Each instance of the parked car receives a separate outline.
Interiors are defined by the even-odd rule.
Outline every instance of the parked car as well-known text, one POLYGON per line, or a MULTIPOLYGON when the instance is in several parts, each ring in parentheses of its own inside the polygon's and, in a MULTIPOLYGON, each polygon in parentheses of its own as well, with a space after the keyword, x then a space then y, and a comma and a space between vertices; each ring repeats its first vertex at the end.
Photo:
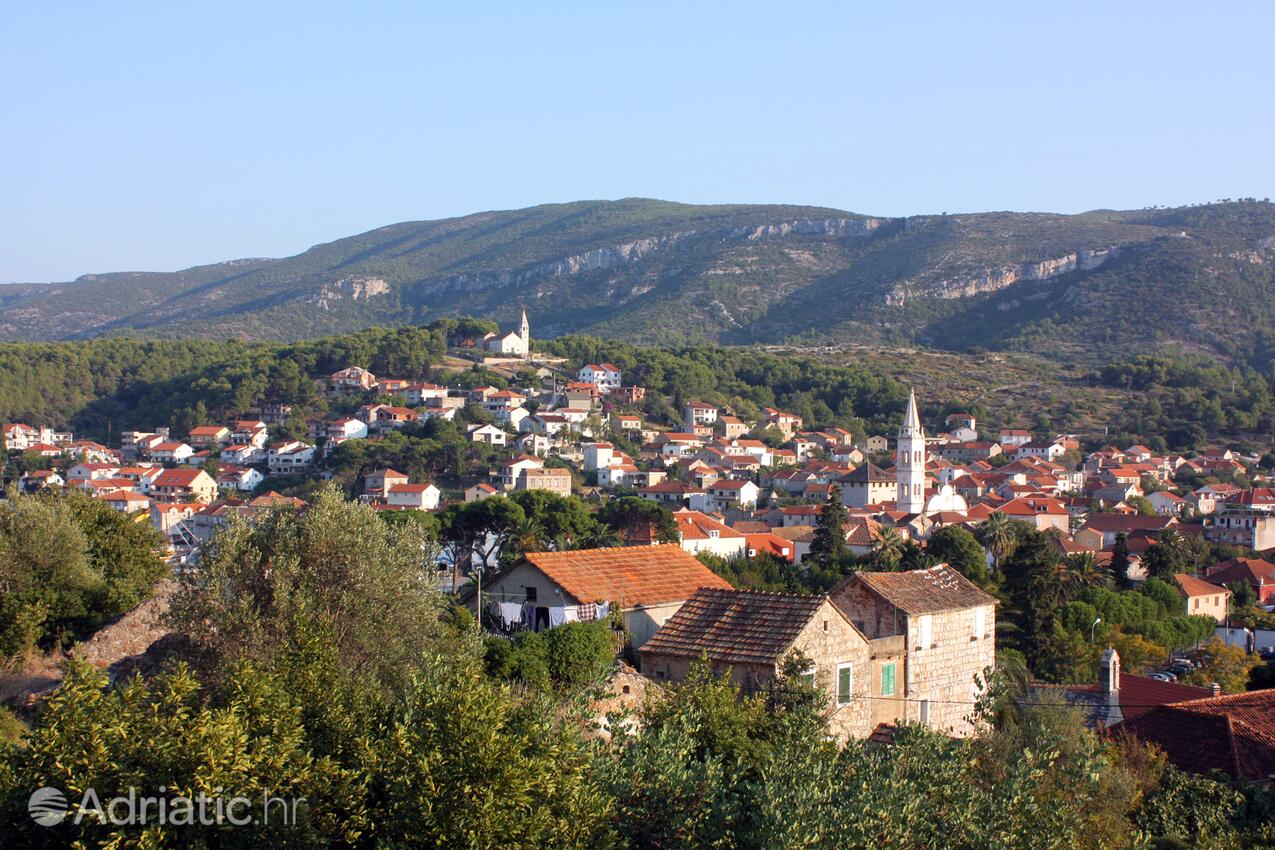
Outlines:
POLYGON ((1166 682, 1176 682, 1177 678, 1172 673, 1164 671, 1158 671, 1150 674, 1149 678, 1159 681, 1166 682))

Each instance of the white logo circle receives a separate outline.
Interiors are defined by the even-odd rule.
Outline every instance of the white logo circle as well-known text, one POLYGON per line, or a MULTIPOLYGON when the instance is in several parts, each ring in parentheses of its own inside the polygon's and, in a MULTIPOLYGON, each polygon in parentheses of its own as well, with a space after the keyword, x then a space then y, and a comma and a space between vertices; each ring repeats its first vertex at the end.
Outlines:
POLYGON ((30 796, 28 806, 30 815, 37 824, 47 827, 58 825, 64 820, 68 813, 66 797, 62 791, 56 788, 46 786, 38 789, 30 796))

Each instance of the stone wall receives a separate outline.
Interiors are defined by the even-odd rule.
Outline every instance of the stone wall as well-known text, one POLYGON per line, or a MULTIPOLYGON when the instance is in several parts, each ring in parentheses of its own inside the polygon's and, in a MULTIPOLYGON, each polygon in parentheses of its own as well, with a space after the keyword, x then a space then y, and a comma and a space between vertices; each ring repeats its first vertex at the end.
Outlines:
POLYGON ((873 730, 871 690, 873 679, 868 643, 828 599, 823 604, 792 644, 814 661, 816 684, 828 694, 828 721, 830 732, 841 741, 866 737, 873 730), (851 698, 848 704, 837 705, 838 668, 847 662, 851 665, 851 698))
POLYGON ((973 734, 974 727, 970 720, 979 691, 974 678, 986 668, 993 665, 995 657, 995 606, 989 605, 907 618, 907 657, 906 670, 908 719, 920 721, 928 710, 928 725, 936 730, 959 736, 973 734), (929 616, 930 642, 926 645, 921 645, 922 619, 929 616), (976 636, 976 611, 981 611, 983 619, 982 637, 976 636))

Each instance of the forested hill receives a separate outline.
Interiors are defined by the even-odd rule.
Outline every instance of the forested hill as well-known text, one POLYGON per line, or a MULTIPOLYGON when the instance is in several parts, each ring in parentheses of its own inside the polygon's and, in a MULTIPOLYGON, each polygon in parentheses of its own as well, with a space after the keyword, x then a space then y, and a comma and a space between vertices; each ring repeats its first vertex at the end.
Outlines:
POLYGON ((409 325, 463 312, 511 323, 525 304, 537 338, 580 332, 645 343, 822 341, 925 344, 939 348, 1069 348, 1083 352, 1142 352, 1174 341, 1188 349, 1226 355, 1245 350, 1254 333, 1275 328, 1275 204, 1248 200, 1184 208, 1078 214, 995 213, 882 218, 824 208, 791 206, 695 206, 640 199, 551 205, 437 221, 400 223, 321 245, 291 258, 241 260, 170 273, 91 274, 70 283, 0 286, 0 339, 64 339, 116 334, 294 340, 382 325, 409 325))

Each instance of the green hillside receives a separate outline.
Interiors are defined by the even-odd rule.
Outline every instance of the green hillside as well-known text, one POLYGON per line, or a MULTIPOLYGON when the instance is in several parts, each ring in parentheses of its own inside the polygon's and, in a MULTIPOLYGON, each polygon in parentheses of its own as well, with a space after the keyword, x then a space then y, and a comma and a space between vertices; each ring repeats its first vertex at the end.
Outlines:
POLYGON ((1242 201, 1184 208, 1079 214, 998 213, 876 218, 826 208, 787 206, 696 206, 641 199, 541 206, 437 221, 401 223, 320 245, 291 258, 241 260, 170 273, 116 273, 85 276, 72 283, 0 286, 0 340, 67 339, 116 334, 293 340, 381 325, 420 324, 441 316, 472 314, 511 322, 525 304, 538 338, 580 332, 643 343, 781 343, 922 344, 941 349, 1067 350, 1096 359, 1177 344, 1188 350, 1225 355, 1246 351, 1257 333, 1275 328, 1275 203, 1242 201))

